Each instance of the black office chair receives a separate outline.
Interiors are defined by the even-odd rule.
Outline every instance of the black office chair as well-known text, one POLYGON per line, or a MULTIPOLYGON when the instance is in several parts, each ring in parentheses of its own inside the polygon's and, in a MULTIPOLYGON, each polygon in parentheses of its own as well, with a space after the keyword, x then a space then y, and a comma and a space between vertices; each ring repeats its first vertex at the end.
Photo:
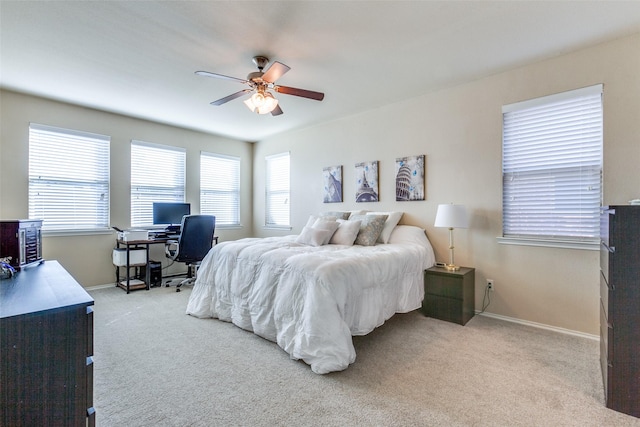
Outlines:
MULTIPOLYGON (((215 216, 209 215, 187 215, 183 217, 181 225, 181 233, 177 241, 167 241, 165 248, 166 256, 174 262, 182 262, 186 264, 187 268, 187 278, 181 281, 177 286, 176 291, 179 292, 182 285, 186 284, 190 284, 195 281, 200 263, 212 247, 214 239, 217 244, 217 237, 214 237, 215 225, 215 216)), ((171 281, 167 281, 165 286, 170 286, 171 281)))

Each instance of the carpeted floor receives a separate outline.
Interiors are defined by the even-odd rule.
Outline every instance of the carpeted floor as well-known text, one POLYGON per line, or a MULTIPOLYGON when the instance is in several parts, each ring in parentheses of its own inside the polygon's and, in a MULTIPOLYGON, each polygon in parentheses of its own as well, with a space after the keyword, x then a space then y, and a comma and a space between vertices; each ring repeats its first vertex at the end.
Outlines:
POLYGON ((212 319, 198 319, 184 314, 191 287, 177 294, 174 288, 154 288, 128 294, 114 287, 90 291, 95 301, 95 371, 94 402, 99 426, 480 426, 640 426, 640 420, 605 408, 598 358, 599 344, 594 341, 475 315, 465 327, 425 317, 418 312, 397 315, 366 337, 353 337, 358 360, 346 370, 326 375, 315 375, 305 363, 292 360, 277 345, 227 323, 212 319))

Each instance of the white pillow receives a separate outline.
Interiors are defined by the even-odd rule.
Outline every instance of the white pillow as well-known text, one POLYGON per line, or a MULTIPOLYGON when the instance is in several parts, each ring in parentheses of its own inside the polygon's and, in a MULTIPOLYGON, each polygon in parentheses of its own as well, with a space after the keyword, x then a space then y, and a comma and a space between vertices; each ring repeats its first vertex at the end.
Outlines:
POLYGON ((394 229, 390 236, 388 243, 393 244, 401 244, 405 243, 418 244, 422 246, 430 247, 430 244, 424 229, 415 226, 405 225, 397 225, 394 229))
POLYGON ((326 218, 318 218, 313 224, 312 228, 317 229, 325 230, 330 233, 323 243, 323 245, 328 244, 331 238, 340 225, 335 219, 329 220, 326 218))
POLYGON ((307 227, 313 227, 314 223, 319 219, 328 220, 326 221, 334 220, 338 219, 334 216, 324 216, 310 215, 305 225, 307 227))
POLYGON ((384 227, 380 235, 377 240, 378 243, 388 243, 391 234, 393 230, 399 222, 403 215, 403 212, 367 212, 366 215, 387 215, 387 219, 385 221, 384 227))
POLYGON ((315 222, 318 218, 318 217, 314 215, 310 215, 310 216, 307 221, 304 227, 312 227, 315 222))
POLYGON ((352 246, 358 234, 361 225, 361 221, 357 220, 353 221, 343 220, 337 219, 339 226, 338 228, 331 238, 329 242, 330 244, 347 245, 352 246))
POLYGON ((295 239, 296 243, 313 246, 322 246, 324 241, 330 239, 332 233, 328 230, 319 229, 305 226, 302 231, 300 235, 295 239))

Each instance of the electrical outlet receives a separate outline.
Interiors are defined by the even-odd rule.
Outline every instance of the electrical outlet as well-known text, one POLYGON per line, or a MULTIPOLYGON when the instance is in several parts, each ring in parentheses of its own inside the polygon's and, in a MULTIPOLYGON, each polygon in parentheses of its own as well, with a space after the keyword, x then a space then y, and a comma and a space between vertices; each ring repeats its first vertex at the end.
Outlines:
POLYGON ((493 291, 494 289, 494 280, 492 279, 487 279, 486 281, 487 285, 487 289, 490 291, 493 291))

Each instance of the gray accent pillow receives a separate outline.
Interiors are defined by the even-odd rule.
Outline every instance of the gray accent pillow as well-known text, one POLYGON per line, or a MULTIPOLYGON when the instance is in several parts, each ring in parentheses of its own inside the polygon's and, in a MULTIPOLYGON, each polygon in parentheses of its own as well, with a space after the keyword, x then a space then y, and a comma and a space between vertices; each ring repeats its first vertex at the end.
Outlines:
POLYGON ((387 218, 385 222, 385 225, 377 241, 379 243, 388 243, 391 234, 393 230, 397 225, 403 215, 403 212, 366 212, 367 215, 387 215, 387 218))
POLYGON ((323 218, 328 217, 334 217, 334 219, 341 219, 345 220, 349 219, 349 217, 351 213, 349 211, 345 212, 339 211, 331 211, 327 212, 322 212, 319 216, 323 218))
POLYGON ((354 244, 365 246, 374 246, 384 227, 387 215, 351 215, 349 220, 360 220, 361 222, 360 228, 354 244))

